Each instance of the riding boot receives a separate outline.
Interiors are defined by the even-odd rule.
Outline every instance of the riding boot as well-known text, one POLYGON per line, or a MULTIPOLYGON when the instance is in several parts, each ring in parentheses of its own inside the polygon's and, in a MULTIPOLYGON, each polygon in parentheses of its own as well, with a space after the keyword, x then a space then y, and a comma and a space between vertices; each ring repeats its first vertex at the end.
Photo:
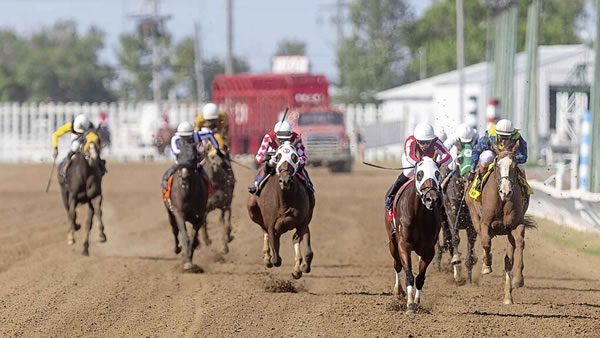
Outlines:
POLYGON ((266 164, 264 164, 259 170, 255 178, 255 180, 253 184, 248 187, 248 189, 249 193, 253 194, 257 194, 261 183, 267 175, 268 168, 266 164))
POLYGON ((68 169, 70 165, 72 156, 75 154, 73 151, 69 151, 67 155, 64 160, 60 173, 63 180, 64 181, 66 181, 66 174, 68 169))
POLYGON ((99 163, 101 174, 103 176, 107 173, 106 164, 106 160, 102 159, 101 159, 99 163))
POLYGON ((166 190, 167 186, 167 182, 170 176, 172 176, 175 172, 176 171, 175 166, 172 166, 168 168, 164 174, 161 183, 161 188, 164 190, 166 190))
POLYGON ((409 180, 402 172, 397 178, 393 185, 391 186, 386 194, 385 205, 386 210, 390 210, 392 206, 394 198, 399 189, 409 180))

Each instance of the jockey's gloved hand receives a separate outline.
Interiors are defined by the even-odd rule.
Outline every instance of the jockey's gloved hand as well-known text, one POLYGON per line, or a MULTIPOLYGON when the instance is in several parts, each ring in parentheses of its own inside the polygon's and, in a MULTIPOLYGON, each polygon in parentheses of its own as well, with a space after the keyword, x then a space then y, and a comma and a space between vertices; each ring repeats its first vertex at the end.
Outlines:
POLYGON ((224 153, 219 149, 218 148, 216 152, 219 157, 223 159, 226 157, 224 153))
POLYGON ((58 157, 58 148, 56 147, 54 148, 53 149, 52 158, 55 159, 58 157))

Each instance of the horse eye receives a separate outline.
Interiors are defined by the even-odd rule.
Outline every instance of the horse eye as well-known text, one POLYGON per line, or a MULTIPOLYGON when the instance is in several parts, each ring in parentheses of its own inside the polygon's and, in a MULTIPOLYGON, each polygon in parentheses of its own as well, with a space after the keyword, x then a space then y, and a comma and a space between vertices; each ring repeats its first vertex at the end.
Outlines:
POLYGON ((278 163, 280 160, 282 155, 281 154, 277 154, 276 158, 275 159, 278 163))
POLYGON ((424 173, 422 170, 419 170, 417 173, 417 180, 420 181, 423 179, 424 173))
POLYGON ((298 156, 295 154, 292 155, 292 160, 293 162, 297 162, 298 160, 298 156))

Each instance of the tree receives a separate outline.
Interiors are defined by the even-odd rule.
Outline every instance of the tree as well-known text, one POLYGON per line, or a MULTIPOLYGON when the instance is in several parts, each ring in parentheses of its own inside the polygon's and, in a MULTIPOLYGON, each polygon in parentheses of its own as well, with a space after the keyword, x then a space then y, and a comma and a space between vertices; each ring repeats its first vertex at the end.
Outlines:
POLYGON ((12 32, 5 31, 0 33, 0 99, 20 102, 27 101, 106 101, 112 100, 114 96, 110 89, 111 82, 114 78, 114 71, 110 66, 99 62, 98 54, 104 45, 104 34, 93 26, 83 35, 78 34, 76 24, 72 21, 60 21, 49 28, 45 28, 30 36, 24 37, 19 36, 12 32))
POLYGON ((282 40, 278 42, 276 51, 275 56, 301 55, 306 55, 306 43, 302 41, 298 40, 291 40, 285 39, 287 40, 282 40))
POLYGON ((341 42, 337 54, 337 60, 343 101, 353 103, 373 102, 375 93, 403 82, 406 65, 409 61, 408 49, 406 44, 407 38, 406 25, 414 20, 412 13, 406 2, 402 0, 382 0, 378 1, 364 0, 358 0, 353 2, 350 8, 350 21, 354 31, 350 37, 341 42))
MULTIPOLYGON (((443 0, 434 4, 424 13, 422 17, 411 25, 409 29, 411 33, 408 42, 413 59, 409 67, 409 80, 417 79, 419 67, 419 61, 417 57, 418 48, 424 48, 426 52, 426 62, 427 76, 435 75, 456 69, 456 14, 455 0, 443 0)), ((585 0, 563 1, 559 0, 544 0, 541 15, 540 36, 539 41, 541 45, 581 43, 577 33, 578 28, 577 24, 580 16, 585 15, 585 0)), ((484 61, 486 48, 486 28, 488 16, 488 10, 482 5, 480 0, 464 0, 465 58, 466 65, 484 61)), ((517 32, 517 51, 523 51, 525 43, 527 12, 527 1, 519 1, 519 24, 517 32)))

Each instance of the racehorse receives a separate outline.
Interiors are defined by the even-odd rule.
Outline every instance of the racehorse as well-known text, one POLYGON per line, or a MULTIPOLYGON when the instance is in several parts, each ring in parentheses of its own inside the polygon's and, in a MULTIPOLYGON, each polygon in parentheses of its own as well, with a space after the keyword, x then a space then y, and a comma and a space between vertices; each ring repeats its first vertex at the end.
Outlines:
MULTIPOLYGON (((466 230, 468 239, 467 246, 467 255, 465 263, 467 270, 467 282, 472 284, 472 268, 476 261, 473 251, 475 242, 477 238, 477 234, 473 226, 469 212, 465 202, 465 189, 467 177, 462 175, 468 171, 471 163, 471 148, 462 151, 455 161, 455 168, 449 172, 444 181, 447 181, 443 199, 447 220, 446 225, 448 229, 443 229, 445 244, 451 257, 451 262, 453 270, 453 276, 456 282, 462 282, 461 271, 461 261, 458 249, 460 242, 459 230, 466 230)), ((438 266, 441 265, 442 250, 438 250, 438 266)))
POLYGON ((492 265, 491 242, 492 238, 499 235, 507 235, 507 247, 504 261, 505 273, 504 304, 513 304, 512 291, 513 287, 520 287, 524 285, 523 270, 524 266, 523 262, 524 238, 526 228, 535 227, 535 222, 531 219, 524 216, 525 212, 524 193, 518 184, 517 169, 517 163, 515 157, 515 152, 519 146, 518 141, 513 147, 507 150, 501 151, 494 144, 492 147, 496 157, 492 172, 483 186, 480 200, 465 198, 474 227, 480 237, 483 250, 482 269, 482 275, 492 273, 492 265))
POLYGON ((278 147, 274 156, 275 164, 275 173, 277 180, 271 177, 267 180, 259 195, 251 194, 248 200, 247 206, 250 218, 261 227, 264 233, 263 252, 263 262, 269 269, 273 266, 280 267, 282 262, 279 253, 281 235, 291 230, 295 230, 293 241, 295 256, 295 265, 291 275, 296 279, 301 278, 302 274, 310 272, 313 253, 310 242, 310 232, 309 225, 313 216, 314 202, 310 200, 308 189, 298 177, 299 165, 299 157, 294 147, 289 142, 285 142, 278 147))
MULTIPOLYGON (((220 157, 214 148, 210 147, 203 162, 204 169, 213 187, 213 194, 208 198, 207 209, 207 213, 217 209, 221 211, 220 221, 224 229, 222 253, 225 254, 229 252, 228 244, 233 240, 231 220, 231 207, 235 183, 235 179, 232 172, 228 169, 231 165, 226 158, 220 157)), ((206 226, 201 231, 204 239, 208 244, 210 241, 206 232, 206 226)))
POLYGON ((88 204, 88 215, 86 223, 86 232, 82 255, 89 256, 89 235, 92 227, 94 214, 98 218, 100 234, 99 237, 100 242, 106 242, 107 238, 104 232, 104 226, 102 218, 102 202, 103 198, 101 185, 103 176, 99 154, 100 150, 98 143, 94 142, 89 142, 87 151, 85 153, 81 151, 74 153, 63 178, 62 176, 63 168, 66 162, 62 162, 58 171, 58 179, 61 189, 61 194, 64 206, 67 212, 69 228, 68 229, 67 242, 69 246, 75 244, 74 231, 79 230, 80 226, 76 221, 76 208, 78 204, 88 204))
POLYGON ((435 256, 435 247, 441 227, 442 218, 441 209, 441 195, 439 187, 440 173, 435 162, 430 157, 423 157, 421 161, 416 165, 414 177, 400 191, 391 214, 386 214, 386 220, 385 224, 389 240, 389 248, 394 261, 394 267, 396 274, 396 282, 394 288, 394 294, 398 296, 404 293, 400 284, 400 273, 403 268, 406 276, 407 312, 412 313, 421 300, 421 291, 423 287, 427 268, 435 256), (416 252, 419 256, 419 272, 415 279, 412 270, 411 251, 416 252), (412 293, 415 285, 417 291, 412 293))
POLYGON ((175 254, 179 254, 182 249, 179 240, 179 236, 180 232, 182 236, 184 254, 183 263, 183 267, 184 271, 189 271, 193 269, 192 259, 194 250, 198 247, 199 243, 198 238, 198 232, 202 226, 206 226, 206 206, 208 198, 208 186, 202 175, 196 168, 196 162, 177 164, 175 172, 168 181, 168 186, 171 192, 167 195, 163 194, 164 205, 167 211, 169 220, 174 238, 175 244, 174 250, 175 254), (189 235, 186 227, 186 222, 192 223, 192 230, 189 235))

